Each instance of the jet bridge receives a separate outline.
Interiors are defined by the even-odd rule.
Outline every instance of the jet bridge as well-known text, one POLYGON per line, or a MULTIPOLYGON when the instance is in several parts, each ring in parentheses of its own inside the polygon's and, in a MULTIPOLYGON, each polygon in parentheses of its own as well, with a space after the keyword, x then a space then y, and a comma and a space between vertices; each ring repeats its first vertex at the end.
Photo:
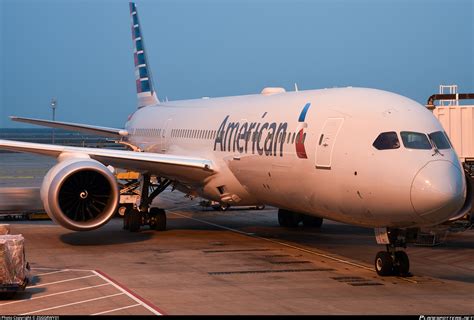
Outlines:
MULTIPOLYGON (((463 165, 467 178, 471 180, 471 184, 474 183, 474 104, 463 104, 459 103, 468 100, 474 101, 474 93, 458 93, 458 85, 440 85, 439 93, 431 95, 427 101, 426 107, 432 111, 434 116, 440 121, 463 165)), ((462 218, 470 226, 474 220, 474 216, 471 209, 470 213, 462 218)))

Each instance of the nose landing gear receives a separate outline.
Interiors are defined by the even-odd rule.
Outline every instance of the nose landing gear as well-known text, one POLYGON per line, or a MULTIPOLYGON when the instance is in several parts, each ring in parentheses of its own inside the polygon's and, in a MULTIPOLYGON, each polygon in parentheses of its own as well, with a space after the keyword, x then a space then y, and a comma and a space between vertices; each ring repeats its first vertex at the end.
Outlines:
POLYGON ((410 267, 409 258, 405 251, 396 251, 397 247, 406 248, 407 238, 410 238, 411 234, 406 230, 385 228, 381 231, 382 228, 376 228, 377 242, 386 245, 386 251, 381 251, 377 253, 375 260, 375 269, 378 275, 383 276, 388 276, 393 275, 406 277, 411 275, 409 271, 410 267))
POLYGON ((408 256, 405 251, 395 251, 391 253, 387 251, 381 251, 377 253, 375 260, 375 268, 378 275, 383 276, 397 275, 400 276, 409 276, 409 260, 408 256))

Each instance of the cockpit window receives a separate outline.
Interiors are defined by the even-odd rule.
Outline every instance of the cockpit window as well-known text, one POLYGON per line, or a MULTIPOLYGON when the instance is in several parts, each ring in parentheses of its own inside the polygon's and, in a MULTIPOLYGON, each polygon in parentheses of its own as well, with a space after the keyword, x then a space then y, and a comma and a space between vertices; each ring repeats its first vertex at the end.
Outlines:
POLYGON ((429 136, 433 143, 436 148, 441 150, 445 149, 449 149, 452 147, 451 146, 444 132, 440 131, 429 134, 429 136))
POLYGON ((384 132, 379 135, 376 139, 373 144, 374 147, 379 150, 396 149, 400 147, 400 145, 398 137, 396 132, 384 132))
POLYGON ((402 131, 400 134, 403 142, 404 146, 409 149, 421 149, 428 150, 432 149, 432 146, 426 135, 422 133, 402 131))

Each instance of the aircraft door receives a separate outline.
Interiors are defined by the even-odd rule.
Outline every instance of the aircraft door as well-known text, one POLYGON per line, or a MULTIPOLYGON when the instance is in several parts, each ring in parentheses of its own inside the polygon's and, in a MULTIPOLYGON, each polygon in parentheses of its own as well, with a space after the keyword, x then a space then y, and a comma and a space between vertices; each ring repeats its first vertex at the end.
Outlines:
POLYGON ((336 139, 337 135, 341 128, 345 118, 328 118, 325 123, 322 130, 321 134, 319 138, 316 153, 316 168, 331 169, 332 154, 336 139))
POLYGON ((172 119, 168 119, 165 123, 161 132, 161 151, 164 152, 168 149, 170 131, 170 127, 172 119))

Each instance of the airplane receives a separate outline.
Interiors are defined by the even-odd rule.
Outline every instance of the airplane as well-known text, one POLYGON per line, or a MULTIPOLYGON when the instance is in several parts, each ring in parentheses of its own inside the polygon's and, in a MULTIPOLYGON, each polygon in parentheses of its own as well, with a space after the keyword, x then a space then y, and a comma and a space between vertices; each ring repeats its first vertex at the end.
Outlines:
POLYGON ((11 116, 14 121, 95 134, 114 138, 130 150, 118 150, 64 146, 0 140, 0 149, 44 155, 56 158, 57 162, 44 177, 41 188, 41 198, 46 211, 53 221, 70 230, 85 231, 101 227, 111 219, 119 206, 119 189, 114 173, 116 167, 142 172, 140 203, 125 212, 124 229, 137 232, 144 224, 157 231, 166 230, 166 213, 162 208, 151 207, 152 200, 170 186, 182 192, 228 205, 270 205, 278 208, 278 223, 284 228, 295 228, 301 223, 306 226, 320 227, 324 219, 375 229, 377 243, 386 245, 386 250, 378 252, 374 261, 375 270, 380 276, 409 275, 409 257, 403 249, 414 238, 419 227, 436 225, 464 215, 472 206, 471 186, 464 174, 460 161, 440 123, 424 106, 404 96, 376 89, 351 87, 287 92, 282 88, 267 87, 258 94, 174 101, 160 101, 153 83, 136 6, 132 1, 130 7, 137 93, 137 107, 122 129, 11 116))

